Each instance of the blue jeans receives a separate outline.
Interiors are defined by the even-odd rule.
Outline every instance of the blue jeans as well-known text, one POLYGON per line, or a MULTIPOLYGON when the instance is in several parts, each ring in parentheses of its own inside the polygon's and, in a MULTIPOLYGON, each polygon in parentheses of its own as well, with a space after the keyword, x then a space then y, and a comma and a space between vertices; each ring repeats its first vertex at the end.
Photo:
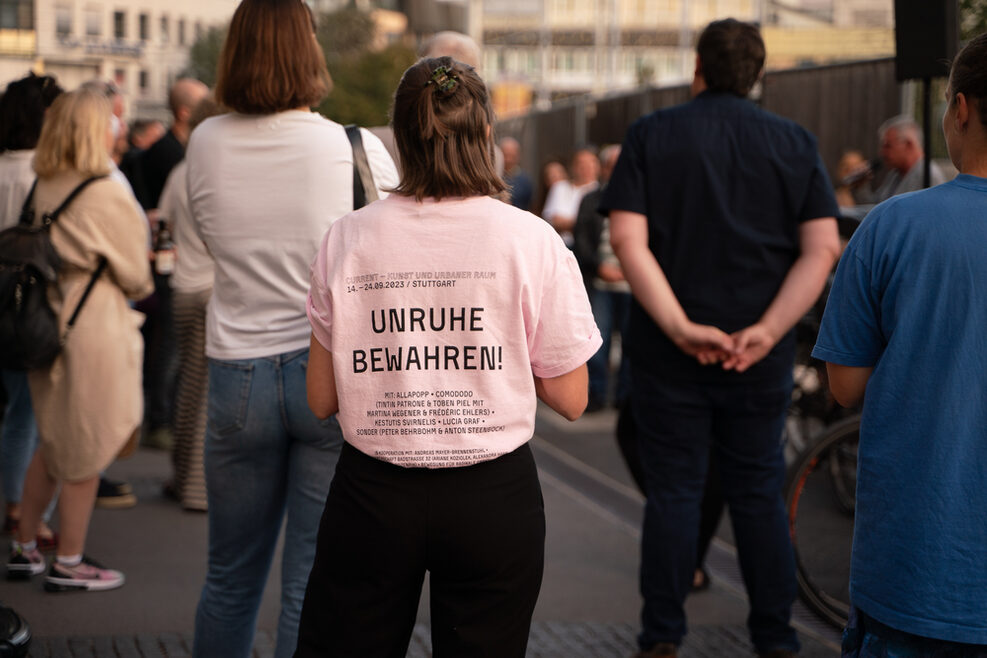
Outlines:
POLYGON ((2 370, 2 382, 8 398, 0 431, 0 476, 3 482, 3 495, 6 503, 18 503, 21 499, 26 471, 37 447, 38 433, 32 406, 26 371, 2 370))
POLYGON ((718 384, 668 380, 638 368, 632 368, 632 403, 647 491, 640 582, 644 603, 639 644, 645 650, 662 641, 679 644, 687 629, 683 603, 691 586, 696 559, 701 507, 711 447, 717 460, 724 497, 728 504, 742 573, 751 605, 747 622, 753 644, 760 653, 776 649, 799 650, 797 635, 789 624, 791 607, 796 595, 795 565, 782 497, 784 463, 780 438, 791 391, 791 380, 718 384))
POLYGON ((298 624, 308 576, 313 563, 319 522, 342 445, 342 433, 334 417, 320 422, 307 407, 305 375, 308 349, 263 358, 231 361, 209 360, 208 424, 204 457, 208 496, 209 544, 208 569, 196 616, 193 655, 199 658, 246 658, 251 652, 258 610, 283 520, 286 524, 282 565, 281 602, 275 657, 288 658, 296 649, 298 624))
MULTIPOLYGON (((600 331, 603 342, 598 350, 589 360, 587 364, 589 375, 589 396, 602 402, 607 402, 612 337, 615 330, 624 338, 629 319, 631 296, 630 292, 617 292, 592 288, 589 295, 594 319, 600 331)), ((616 401, 619 405, 628 397, 630 386, 630 370, 628 360, 622 356, 617 376, 616 401)))

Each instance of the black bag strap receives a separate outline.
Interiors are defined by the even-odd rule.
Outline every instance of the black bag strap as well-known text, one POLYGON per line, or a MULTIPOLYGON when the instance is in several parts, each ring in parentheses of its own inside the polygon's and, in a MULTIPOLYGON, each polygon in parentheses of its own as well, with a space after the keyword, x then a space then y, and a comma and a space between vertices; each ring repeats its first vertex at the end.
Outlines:
POLYGON ((344 127, 352 147, 353 155, 353 209, 355 210, 363 207, 369 203, 377 200, 378 196, 369 164, 363 144, 359 126, 351 124, 344 127))
MULTIPOLYGON (((64 333, 61 338, 61 345, 65 344, 69 333, 73 327, 82 308, 90 294, 97 280, 106 268, 108 263, 105 257, 101 256, 95 270, 92 274, 87 285, 68 322, 64 333)), ((87 186, 96 181, 107 177, 105 174, 88 178, 75 187, 57 208, 50 213, 43 213, 42 218, 43 226, 47 228, 58 219, 60 215, 69 205, 87 186)), ((22 213, 21 221, 24 221, 25 213, 33 213, 29 206, 37 183, 36 179, 26 200, 22 213)))
POLYGON ((83 181, 73 189, 65 199, 55 210, 50 213, 44 213, 42 216, 42 222, 45 227, 49 226, 57 220, 59 216, 69 205, 87 186, 96 181, 108 177, 105 175, 90 177, 83 181))
POLYGON ((107 259, 101 256, 96 269, 91 276, 87 285, 68 322, 64 333, 61 339, 61 344, 64 345, 67 339, 69 333, 72 329, 83 306, 91 292, 97 280, 101 275, 107 266, 107 259))
POLYGON ((29 225, 33 224, 34 214, 32 204, 34 194, 38 180, 36 177, 22 205, 18 224, 29 225))

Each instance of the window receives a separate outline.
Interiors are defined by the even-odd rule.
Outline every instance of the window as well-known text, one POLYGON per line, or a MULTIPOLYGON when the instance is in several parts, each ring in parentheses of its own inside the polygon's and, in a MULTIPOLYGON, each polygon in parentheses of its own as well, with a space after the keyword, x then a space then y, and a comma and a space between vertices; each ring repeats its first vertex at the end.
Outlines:
POLYGON ((149 38, 149 16, 145 13, 141 13, 139 16, 139 37, 141 41, 147 41, 149 38))
POLYGON ((123 11, 114 11, 113 16, 113 34, 115 39, 122 39, 126 38, 126 13, 123 11))
POLYGON ((185 45, 186 29, 186 23, 184 19, 179 19, 178 24, 178 41, 179 45, 185 45))
POLYGON ((103 30, 103 23, 101 10, 97 8, 87 8, 85 11, 86 35, 90 37, 97 37, 102 36, 103 30))
POLYGON ((56 36, 61 37, 67 37, 71 35, 72 31, 72 7, 64 6, 56 6, 55 11, 55 18, 56 36))
POLYGON ((591 64, 590 53, 586 50, 581 49, 575 52, 573 58, 573 66, 574 70, 582 72, 591 71, 592 69, 591 64))
POLYGON ((149 80, 149 75, 147 70, 140 70, 139 75, 139 88, 142 93, 146 93, 148 88, 149 80))
POLYGON ((170 41, 169 32, 169 18, 163 14, 160 19, 160 32, 161 42, 166 44, 170 41))
POLYGON ((194 36, 195 40, 200 40, 203 36, 204 31, 202 25, 200 21, 196 21, 194 27, 194 36))
POLYGON ((33 0, 0 0, 0 29, 30 30, 34 30, 34 17, 33 0))

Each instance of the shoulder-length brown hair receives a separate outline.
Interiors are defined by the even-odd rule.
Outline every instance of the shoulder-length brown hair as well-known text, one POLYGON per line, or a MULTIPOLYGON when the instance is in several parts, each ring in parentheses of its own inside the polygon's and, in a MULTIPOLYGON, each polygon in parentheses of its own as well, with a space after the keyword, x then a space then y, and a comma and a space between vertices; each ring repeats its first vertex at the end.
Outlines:
POLYGON ((39 177, 48 177, 63 171, 76 171, 86 176, 102 175, 111 172, 107 138, 110 127, 111 107, 109 100, 102 94, 83 88, 59 96, 47 110, 36 149, 33 166, 39 177))
POLYGON ((395 192, 421 200, 426 197, 482 196, 496 194, 506 189, 505 183, 496 172, 493 155, 493 113, 485 84, 472 67, 447 57, 422 59, 405 72, 395 94, 392 116, 392 127, 402 166, 402 178, 395 192))
POLYGON ((318 105, 331 91, 331 81, 322 50, 315 38, 312 12, 302 0, 243 0, 235 12, 220 56, 215 97, 226 106, 243 114, 266 114, 318 105))

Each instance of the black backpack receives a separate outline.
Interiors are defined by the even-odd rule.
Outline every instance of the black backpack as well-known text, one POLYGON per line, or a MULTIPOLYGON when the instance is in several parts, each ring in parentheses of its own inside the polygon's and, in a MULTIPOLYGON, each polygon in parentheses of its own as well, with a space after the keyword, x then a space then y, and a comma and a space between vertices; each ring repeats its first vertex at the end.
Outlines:
POLYGON ((82 181, 53 212, 43 214, 39 225, 34 224, 33 196, 37 181, 33 185, 24 203, 18 224, 0 232, 0 347, 0 365, 3 369, 22 370, 48 367, 53 362, 61 350, 63 344, 92 288, 106 266, 106 259, 102 257, 69 321, 64 335, 59 335, 58 319, 48 301, 47 288, 56 281, 61 265, 61 259, 55 250, 50 237, 50 227, 80 192, 91 183, 106 176, 95 176, 82 181))

